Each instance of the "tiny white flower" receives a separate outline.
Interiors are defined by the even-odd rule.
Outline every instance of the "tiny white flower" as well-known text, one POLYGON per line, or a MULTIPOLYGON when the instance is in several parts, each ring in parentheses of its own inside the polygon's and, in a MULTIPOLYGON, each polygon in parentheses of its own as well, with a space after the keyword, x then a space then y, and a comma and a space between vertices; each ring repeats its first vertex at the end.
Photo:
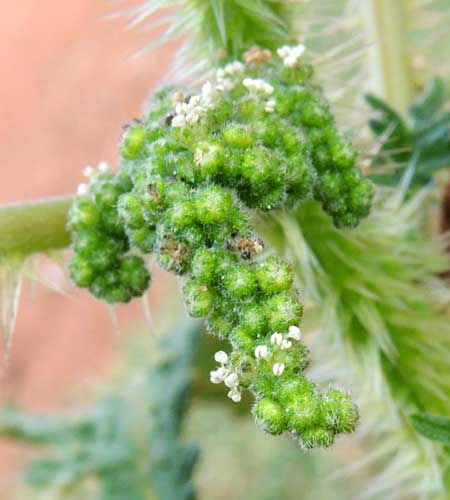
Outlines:
POLYGON ((178 115, 173 118, 171 123, 172 127, 180 128, 186 125, 186 121, 184 115, 180 115, 182 114, 178 115))
POLYGON ((235 372, 232 372, 228 375, 227 375, 224 381, 225 385, 230 388, 233 388, 238 386, 239 385, 239 381, 238 376, 235 372))
POLYGON ((211 371, 210 374, 210 379, 211 383, 215 384, 219 384, 223 382, 223 379, 218 372, 219 371, 211 371))
POLYGON ((300 340, 301 338, 301 330, 297 326, 293 325, 289 327, 288 332, 288 338, 291 338, 295 340, 300 340))
POLYGON ((233 402, 237 403, 241 401, 242 397, 242 395, 240 391, 239 390, 235 388, 235 389, 230 390, 227 395, 233 402))
POLYGON ((263 345, 257 345, 255 349, 255 357, 258 359, 266 359, 269 355, 269 350, 267 346, 263 345))
POLYGON ((107 162, 103 161, 99 163, 98 168, 99 172, 102 173, 107 173, 109 170, 109 166, 107 162))
POLYGON ((228 360, 228 355, 223 351, 220 351, 216 352, 214 357, 215 361, 223 365, 224 364, 226 364, 228 360))
POLYGON ((89 189, 87 184, 85 183, 80 183, 78 186, 77 190, 77 194, 81 196, 85 195, 87 194, 89 189))
POLYGON ((271 337, 271 340, 270 340, 272 344, 276 344, 280 346, 283 340, 283 338, 282 334, 278 333, 273 333, 271 337))
POLYGON ((292 342, 287 340, 283 340, 281 344, 281 349, 284 350, 290 349, 292 346, 292 342))
POLYGON ((285 369, 285 365, 282 363, 275 363, 272 368, 274 375, 279 376, 283 373, 285 369))

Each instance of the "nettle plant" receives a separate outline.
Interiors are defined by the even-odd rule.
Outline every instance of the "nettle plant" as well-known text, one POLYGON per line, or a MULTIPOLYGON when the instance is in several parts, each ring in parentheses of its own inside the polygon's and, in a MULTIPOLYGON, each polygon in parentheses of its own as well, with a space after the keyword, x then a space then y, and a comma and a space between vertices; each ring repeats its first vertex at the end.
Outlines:
POLYGON ((312 83, 313 67, 306 62, 304 45, 280 47, 274 55, 267 49, 253 48, 243 54, 243 61, 230 62, 217 70, 215 80, 204 83, 199 93, 166 88, 156 93, 148 112, 142 119, 129 125, 122 139, 120 170, 109 174, 105 165, 85 171, 91 182, 81 185, 69 217, 75 255, 70 265, 72 279, 81 287, 88 287, 93 295, 110 303, 125 302, 144 293, 151 279, 140 253, 154 253, 161 268, 185 277, 183 292, 186 308, 192 317, 207 317, 208 331, 231 342, 232 353, 218 352, 215 357, 220 366, 211 373, 211 383, 224 383, 229 388, 228 397, 239 403, 243 389, 250 389, 256 396, 254 411, 258 423, 271 434, 292 433, 305 448, 332 445, 335 435, 354 430, 358 413, 349 396, 335 388, 322 394, 303 374, 308 364, 308 349, 302 341, 299 327, 302 311, 290 264, 274 255, 263 257, 264 244, 252 227, 252 212, 292 208, 309 198, 317 199, 338 227, 354 227, 369 211, 374 190, 356 166, 356 151, 348 140, 337 130, 333 116, 320 88, 312 83))
MULTIPOLYGON (((445 46, 446 26, 433 25, 436 36, 430 37, 430 19, 446 19, 448 4, 439 0, 390 2, 382 0, 313 2, 270 0, 147 0, 126 11, 136 25, 157 14, 149 28, 169 24, 162 41, 184 34, 184 42, 171 77, 188 83, 167 86, 154 93, 141 119, 127 124, 121 139, 119 169, 103 164, 85 169, 86 178, 74 198, 0 208, 0 221, 5 229, 0 238, 0 251, 9 257, 3 283, 10 292, 3 320, 10 330, 17 306, 19 256, 61 248, 71 243, 74 254, 68 266, 74 282, 111 306, 143 295, 152 282, 146 258, 152 254, 161 268, 179 276, 186 310, 194 318, 205 318, 207 331, 230 345, 207 359, 212 384, 223 384, 232 402, 245 404, 244 390, 254 395, 252 410, 257 423, 270 435, 290 434, 304 449, 330 446, 340 434, 353 432, 360 420, 361 432, 356 444, 363 460, 350 466, 369 478, 360 498, 445 498, 449 483, 447 442, 450 375, 447 368, 450 349, 450 292, 442 278, 449 270, 448 238, 432 236, 427 212, 440 194, 439 178, 449 162, 450 118, 447 108, 446 69, 435 56, 434 43, 445 46), (320 330, 312 352, 315 362, 308 377, 310 330, 320 330), (368 80, 372 94, 363 99, 368 80), (335 384, 352 389, 352 396, 335 384), (425 89, 427 72, 432 84, 425 89)), ((152 366, 147 384, 153 421, 148 431, 152 485, 161 498, 195 498, 191 476, 198 452, 179 439, 192 377, 194 343, 205 344, 191 324, 168 338, 168 358, 152 366)), ((117 470, 126 471, 122 485, 142 481, 130 425, 123 437, 128 451, 111 462, 87 461, 82 471, 96 473, 108 499, 117 488, 117 470)), ((36 423, 12 412, 0 426, 0 431, 27 440, 36 423)), ((129 411, 124 390, 118 395, 120 411, 109 412, 117 423, 129 411)), ((81 456, 91 457, 90 438, 81 445, 81 456)), ((36 428, 41 440, 49 442, 46 429, 36 428)), ((73 442, 73 429, 58 443, 73 442)), ((147 498, 136 486, 133 498, 147 498)))

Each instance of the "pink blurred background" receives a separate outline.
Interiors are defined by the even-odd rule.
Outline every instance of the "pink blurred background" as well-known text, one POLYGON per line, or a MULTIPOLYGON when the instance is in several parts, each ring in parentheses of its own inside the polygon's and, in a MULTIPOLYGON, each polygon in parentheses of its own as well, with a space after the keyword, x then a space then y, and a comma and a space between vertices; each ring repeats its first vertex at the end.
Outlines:
MULTIPOLYGON (((137 58, 130 57, 148 41, 150 34, 140 30, 126 30, 126 19, 108 17, 121 4, 103 0, 82 0, 62 2, 58 0, 22 0, 15 2, 3 2, 0 20, 0 57, 3 69, 0 84, 0 162, 1 168, 0 203, 74 192, 82 178, 81 171, 84 166, 106 160, 114 164, 117 160, 121 126, 139 115, 144 99, 162 77, 172 57, 174 46, 155 49, 137 58)), ((59 407, 72 398, 75 387, 78 397, 89 390, 109 369, 120 352, 105 306, 70 286, 60 268, 49 260, 43 259, 41 264, 50 282, 66 291, 66 296, 38 283, 34 300, 30 302, 26 289, 22 297, 9 366, 2 368, 0 383, 0 401, 17 401, 27 408, 43 412, 59 407)), ((23 459, 23 449, 5 442, 0 445, 0 498, 5 498, 6 493, 15 481, 23 459)), ((120 319, 125 330, 141 317, 140 302, 120 310, 120 319)), ((152 288, 149 299, 152 309, 164 293, 164 284, 152 288)))

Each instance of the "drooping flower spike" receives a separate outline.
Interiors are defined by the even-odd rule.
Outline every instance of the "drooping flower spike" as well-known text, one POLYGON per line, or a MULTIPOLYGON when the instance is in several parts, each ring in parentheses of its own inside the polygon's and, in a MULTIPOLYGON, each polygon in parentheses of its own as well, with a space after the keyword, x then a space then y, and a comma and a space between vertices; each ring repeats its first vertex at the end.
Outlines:
POLYGON ((219 352, 215 357, 220 366, 210 374, 212 383, 224 383, 232 400, 239 403, 246 388, 255 395, 254 415, 262 427, 271 434, 292 433, 304 447, 329 446, 337 434, 352 431, 359 415, 349 396, 334 388, 323 394, 303 376, 308 363, 308 351, 302 341, 299 327, 302 310, 290 265, 278 257, 263 257, 264 244, 251 227, 252 210, 289 209, 307 199, 316 198, 338 227, 354 227, 369 212, 373 188, 356 167, 356 153, 350 142, 339 133, 328 105, 319 87, 312 82, 313 68, 305 62, 304 45, 280 48, 277 54, 254 48, 243 56, 243 60, 230 63, 217 71, 216 78, 192 94, 169 87, 155 94, 150 111, 141 121, 130 124, 123 135, 120 168, 115 174, 100 168, 98 173, 89 170, 90 184, 84 184, 70 214, 75 256, 70 264, 74 282, 110 303, 125 302, 145 292, 151 278, 139 253, 153 253, 162 268, 185 277, 183 292, 187 310, 193 317, 206 317, 209 332, 231 341, 231 353, 219 352))

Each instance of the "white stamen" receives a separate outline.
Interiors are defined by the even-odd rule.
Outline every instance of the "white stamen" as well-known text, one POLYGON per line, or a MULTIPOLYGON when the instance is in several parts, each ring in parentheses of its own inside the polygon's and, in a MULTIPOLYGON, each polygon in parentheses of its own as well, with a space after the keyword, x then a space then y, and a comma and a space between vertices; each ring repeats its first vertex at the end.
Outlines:
POLYGON ((283 340, 281 344, 281 349, 284 350, 290 349, 292 346, 292 342, 287 340, 283 340))
POLYGON ((296 46, 289 46, 285 45, 277 50, 278 55, 283 59, 283 62, 286 67, 293 67, 297 64, 304 52, 305 52, 306 48, 303 44, 300 44, 296 46))
POLYGON ((269 355, 269 350, 267 346, 263 345, 257 345, 255 349, 255 355, 256 359, 266 359, 269 355))
POLYGON ((274 375, 279 376, 283 373, 285 369, 285 365, 282 363, 275 363, 272 368, 274 375))
POLYGON ((271 344, 276 344, 279 346, 280 346, 283 340, 283 338, 282 334, 278 333, 273 333, 271 337, 271 344))
POLYGON ((224 381, 225 385, 230 388, 234 388, 238 386, 239 384, 238 375, 235 373, 233 372, 226 376, 226 377, 224 381))
POLYGON ((109 170, 109 166, 107 162, 103 161, 99 163, 98 168, 99 172, 102 173, 107 173, 109 170))
POLYGON ((301 332, 300 328, 294 325, 293 325, 289 327, 288 332, 288 338, 291 338, 295 340, 300 340, 302 335, 301 332))
POLYGON ((274 89, 273 86, 261 79, 258 79, 246 78, 243 80, 243 84, 250 92, 254 93, 259 92, 265 93, 269 95, 272 94, 274 89))
POLYGON ((242 395, 240 391, 239 390, 235 388, 235 389, 230 390, 227 395, 233 402, 237 403, 241 401, 242 397, 242 395))
POLYGON ((95 169, 91 166, 86 166, 83 170, 83 172, 84 176, 88 178, 92 178, 95 174, 95 169))
POLYGON ((223 365, 223 364, 227 363, 228 359, 228 355, 223 351, 220 351, 216 352, 214 357, 215 361, 223 365))
POLYGON ((77 194, 81 196, 85 195, 88 193, 89 189, 87 184, 85 183, 80 183, 78 186, 77 190, 77 194))
POLYGON ((223 380, 216 371, 211 371, 210 374, 210 379, 211 383, 215 384, 219 384, 223 382, 223 380))

